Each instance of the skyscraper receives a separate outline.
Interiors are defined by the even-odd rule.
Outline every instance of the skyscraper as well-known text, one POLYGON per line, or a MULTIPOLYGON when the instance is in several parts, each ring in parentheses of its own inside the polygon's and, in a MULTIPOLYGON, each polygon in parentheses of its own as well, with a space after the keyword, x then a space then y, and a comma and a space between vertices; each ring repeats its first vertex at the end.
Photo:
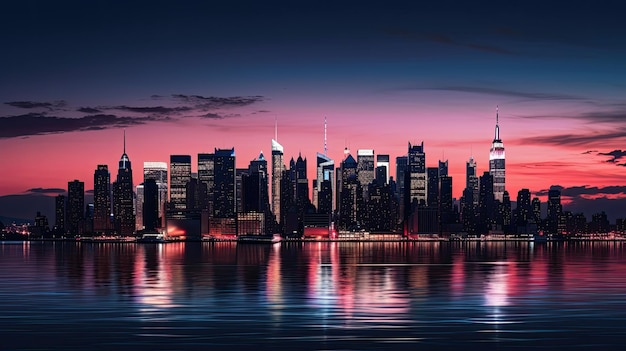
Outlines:
POLYGON ((272 177, 271 194, 272 198, 271 202, 272 206, 272 211, 278 223, 282 222, 281 221, 281 181, 283 172, 285 169, 283 158, 283 146, 274 139, 272 139, 272 177))
POLYGON ((93 225, 93 231, 97 234, 103 234, 107 233, 112 229, 110 224, 111 204, 111 192, 110 175, 107 165, 98 165, 94 175, 94 202, 93 225))
POLYGON ((171 155, 170 158, 170 209, 182 210, 186 209, 186 188, 187 184, 191 179, 191 155, 171 155))
POLYGON ((69 235, 74 236, 79 235, 83 232, 81 227, 84 216, 84 182, 76 180, 68 182, 68 193, 66 209, 66 228, 69 235))
POLYGON ((198 180, 203 189, 206 189, 206 195, 204 199, 202 199, 202 209, 208 209, 211 214, 213 210, 213 191, 215 179, 215 170, 214 172, 215 162, 214 163, 215 154, 202 153, 198 155, 198 180))
POLYGON ((167 201, 168 187, 168 167, 166 162, 153 162, 149 161, 144 163, 144 184, 147 180, 151 179, 155 180, 158 190, 158 209, 159 223, 157 227, 161 227, 164 226, 165 210, 166 210, 165 205, 167 201))
POLYGON ((390 156, 387 154, 379 154, 377 155, 376 156, 376 168, 381 167, 385 167, 385 173, 384 184, 388 184, 390 176, 390 156))
POLYGON ((479 179, 477 173, 477 165, 472 155, 469 159, 466 163, 466 188, 470 189, 472 193, 473 205, 478 207, 479 199, 479 179))
POLYGON ((436 167, 427 167, 426 174, 427 172, 427 206, 435 208, 439 207, 439 169, 436 167))
MULTIPOLYGON (((55 199, 55 234, 65 234, 66 230, 66 196, 62 195, 58 195, 55 199)), ((69 184, 68 187, 69 189, 69 184)))
POLYGON ((131 163, 125 149, 125 134, 124 136, 124 146, 123 153, 120 159, 119 164, 117 178, 113 186, 113 209, 115 229, 119 236, 132 236, 136 227, 134 209, 134 193, 131 163))
POLYGON ((490 151, 489 171, 493 178, 493 191, 495 200, 502 202, 505 189, 505 151, 503 143, 500 137, 499 125, 498 108, 496 111, 496 122, 494 139, 490 151))
POLYGON ((405 182, 404 186, 408 188, 408 205, 409 205, 416 201, 418 205, 427 205, 427 183, 426 166, 424 147, 423 141, 420 145, 414 145, 408 144, 408 158, 407 167, 408 175, 404 175, 406 180, 407 178, 409 183, 405 182))
POLYGON ((138 205, 142 207, 143 219, 142 226, 146 229, 144 230, 152 231, 161 226, 159 218, 159 188, 157 183, 155 179, 146 179, 143 184, 144 188, 144 201, 138 205))
POLYGON ((558 232, 559 222, 562 213, 561 198, 561 190, 557 187, 551 187, 548 192, 547 222, 547 229, 549 233, 555 234, 558 232))
POLYGON ((317 152, 317 162, 316 173, 317 177, 315 182, 314 195, 314 204, 319 212, 322 207, 325 213, 332 213, 330 212, 326 212, 329 208, 331 212, 334 208, 332 198, 335 193, 335 189, 333 189, 335 185, 334 176, 335 172, 334 167, 334 160, 323 154, 317 152), (323 188, 325 188, 323 197, 319 195, 323 188))
POLYGON ((367 201, 368 197, 368 187, 371 182, 375 179, 375 161, 374 150, 370 149, 361 149, 357 151, 357 169, 358 179, 364 192, 364 197, 367 201))
POLYGON ((215 169, 214 167, 215 181, 213 194, 214 196, 214 210, 213 215, 217 218, 236 218, 236 205, 235 182, 235 152, 234 148, 230 149, 216 149, 215 150, 215 169))
MULTIPOLYGON (((408 160, 408 156, 400 156, 396 158, 396 183, 397 197, 400 203, 400 204, 404 203, 403 202, 405 191, 405 174, 407 170, 408 160)), ((403 207, 402 205, 400 207, 402 212, 403 207)))

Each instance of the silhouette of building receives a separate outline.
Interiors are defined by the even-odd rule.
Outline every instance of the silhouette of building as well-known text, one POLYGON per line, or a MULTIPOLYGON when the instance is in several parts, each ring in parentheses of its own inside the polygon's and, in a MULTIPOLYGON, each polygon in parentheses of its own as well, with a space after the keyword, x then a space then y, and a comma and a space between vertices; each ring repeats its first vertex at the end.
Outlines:
POLYGON ((363 192, 358 177, 358 165, 356 160, 347 152, 345 158, 340 165, 341 175, 340 190, 339 194, 340 199, 339 216, 339 224, 341 229, 353 229, 359 226, 359 220, 362 216, 361 211, 363 204, 363 192))
POLYGON ((439 204, 439 169, 436 167, 428 167, 427 170, 427 198, 428 200, 426 205, 433 208, 437 208, 439 204))
POLYGON ((561 195, 559 188, 555 187, 551 187, 548 192, 548 196, 547 219, 546 228, 549 234, 557 234, 558 232, 560 219, 562 214, 561 195))
POLYGON ((334 209, 333 195, 335 191, 334 187, 335 183, 335 173, 334 160, 323 154, 317 152, 317 162, 316 173, 317 177, 314 182, 314 199, 313 203, 320 213, 332 213, 334 209))
POLYGON ((366 202, 369 200, 368 187, 372 182, 375 178, 375 159, 374 150, 370 149, 361 149, 357 151, 357 176, 362 189, 363 189, 364 198, 366 202))
POLYGON ((165 217, 166 205, 168 197, 168 167, 166 162, 159 162, 149 161, 144 163, 144 184, 147 180, 151 179, 155 180, 158 188, 158 208, 159 224, 156 228, 164 227, 165 225, 164 221, 165 217))
POLYGON ((125 134, 124 136, 124 146, 123 153, 120 159, 119 164, 117 178, 113 185, 113 210, 115 231, 122 236, 130 236, 134 234, 136 226, 134 208, 134 192, 131 163, 125 149, 125 134))
MULTIPOLYGON (((57 195, 55 199, 55 224, 54 229, 56 237, 57 236, 66 234, 66 196, 62 195, 57 195)), ((68 186, 69 189, 69 183, 68 186)))
POLYGON ((191 179, 191 155, 170 155, 170 179, 169 183, 170 189, 170 209, 181 210, 186 209, 187 202, 186 198, 187 190, 187 184, 191 179))
POLYGON ((215 164, 214 160, 215 156, 214 154, 202 153, 198 155, 198 180, 202 195, 201 204, 201 208, 208 210, 209 214, 213 212, 214 202, 213 197, 213 193, 215 178, 215 174, 214 170, 215 164))
POLYGON ((494 198, 502 203, 505 189, 505 151, 503 143, 500 137, 498 110, 496 110, 496 122, 494 139, 490 151, 489 171, 493 178, 494 198))
POLYGON ((493 176, 488 172, 484 172, 479 181, 480 186, 479 197, 479 219, 477 227, 477 234, 486 234, 495 227, 496 202, 494 198, 493 185, 493 176))
POLYGON ((282 207, 281 202, 281 181, 284 170, 285 172, 285 167, 283 159, 283 147, 276 140, 272 139, 272 177, 271 194, 272 198, 271 203, 272 211, 278 223, 281 223, 282 218, 281 215, 281 211, 282 207))
POLYGON ((143 184, 144 192, 144 199, 142 204, 143 224, 144 229, 148 231, 153 231, 160 227, 161 227, 161 221, 159 213, 159 208, 160 204, 159 199, 159 187, 155 179, 146 179, 143 184))
POLYGON ((473 203, 476 208, 478 206, 479 198, 479 179, 477 173, 477 165, 472 155, 466 163, 466 188, 468 188, 472 191, 473 197, 473 203))
POLYGON ((236 193, 235 184, 236 180, 235 159, 235 152, 234 148, 230 149, 219 149, 215 148, 215 166, 214 171, 215 173, 213 194, 214 198, 214 206, 213 217, 218 218, 223 218, 236 219, 236 193))
POLYGON ((68 193, 66 209, 66 228, 69 236, 75 236, 83 234, 81 226, 84 218, 84 182, 76 180, 68 182, 68 193))
POLYGON ((399 204, 399 218, 403 220, 405 217, 404 213, 405 207, 405 198, 406 200, 405 191, 405 176, 407 172, 408 166, 408 156, 401 156, 396 158, 396 197, 399 204))
POLYGON ((427 183, 426 164, 424 148, 424 144, 423 142, 419 145, 414 145, 408 144, 407 172, 405 176, 405 188, 408 188, 408 204, 416 203, 421 206, 425 206, 427 203, 427 183))
MULTIPOLYGON (((380 167, 384 167, 384 177, 380 176, 383 178, 385 184, 389 184, 390 174, 390 156, 387 154, 379 154, 377 155, 376 156, 376 170, 380 167)), ((378 173, 375 178, 379 178, 378 173)))
POLYGON ((112 230, 110 218, 111 212, 111 191, 110 174, 107 165, 98 165, 94 175, 94 201, 93 224, 93 232, 97 234, 107 234, 112 230))

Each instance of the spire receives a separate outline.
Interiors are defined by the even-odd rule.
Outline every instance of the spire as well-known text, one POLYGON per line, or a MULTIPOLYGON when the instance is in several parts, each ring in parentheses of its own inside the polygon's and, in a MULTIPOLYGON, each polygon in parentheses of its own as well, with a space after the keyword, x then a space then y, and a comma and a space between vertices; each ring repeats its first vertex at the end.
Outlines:
POLYGON ((123 154, 126 154, 125 149, 126 144, 125 139, 125 130, 124 128, 123 135, 123 154))
POLYGON ((499 108, 497 105, 496 110, 496 123, 495 130, 494 141, 499 140, 500 140, 499 129, 499 108))

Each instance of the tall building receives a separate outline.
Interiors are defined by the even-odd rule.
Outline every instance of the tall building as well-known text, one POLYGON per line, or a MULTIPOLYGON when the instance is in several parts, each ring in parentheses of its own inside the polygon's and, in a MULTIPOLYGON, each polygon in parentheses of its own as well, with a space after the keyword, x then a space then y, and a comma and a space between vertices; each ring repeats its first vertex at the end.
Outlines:
POLYGON ((114 226, 118 235, 125 236, 131 236, 135 231, 136 226, 134 210, 134 193, 131 163, 125 149, 125 134, 124 137, 124 146, 123 153, 120 159, 119 164, 117 178, 113 186, 113 204, 114 226))
POLYGON ((159 211, 159 188, 155 179, 146 179, 143 184, 144 198, 143 202, 138 205, 142 207, 143 221, 142 225, 145 230, 153 231, 157 228, 161 227, 159 211))
POLYGON ((334 179, 335 177, 334 160, 330 159, 326 154, 317 153, 317 158, 316 177, 314 191, 314 204, 318 211, 318 212, 331 213, 334 209, 334 203, 332 198, 335 193, 335 188, 334 190, 335 183, 334 179), (320 194, 324 188, 324 194, 320 196, 320 194))
POLYGON ((358 225, 361 215, 360 211, 363 204, 363 199, 362 188, 358 178, 358 165, 356 160, 348 153, 346 157, 342 162, 340 167, 341 171, 340 192, 339 190, 340 204, 339 212, 340 226, 345 229, 358 225))
POLYGON ((61 233, 65 234, 66 230, 66 196, 62 195, 58 195, 55 199, 55 230, 56 234, 61 234, 61 233))
POLYGON ((357 169, 358 179, 361 186, 364 192, 364 197, 366 200, 369 198, 368 193, 368 187, 372 182, 375 178, 375 161, 374 150, 370 149, 361 149, 357 151, 357 169))
MULTIPOLYGON (((408 164, 408 156, 400 156, 396 158, 396 181, 397 199, 402 205, 405 194, 405 174, 407 170, 408 164)), ((400 208, 402 212, 403 207, 401 204, 400 208)))
POLYGON ((202 188, 206 190, 206 195, 202 202, 203 203, 202 208, 209 210, 209 213, 212 213, 213 209, 213 191, 215 179, 215 171, 214 173, 215 161, 214 162, 215 155, 213 154, 203 153, 198 155, 198 180, 202 188))
POLYGON ((516 226, 525 226, 530 222, 528 221, 534 222, 534 214, 533 209, 531 203, 531 194, 529 189, 523 188, 518 191, 517 199, 516 218, 516 226))
POLYGON ((157 162, 149 161, 144 163, 144 177, 143 175, 144 184, 147 180, 151 179, 155 180, 158 190, 158 209, 159 223, 158 227, 163 227, 164 225, 165 214, 168 190, 168 167, 166 162, 157 162))
POLYGON ((142 230, 145 228, 144 223, 143 210, 145 198, 144 197, 144 184, 143 182, 135 187, 135 220, 136 224, 135 226, 136 230, 142 230))
POLYGON ((214 208, 213 215, 217 218, 236 218, 236 195, 235 184, 236 180, 235 159, 235 152, 234 148, 230 149, 217 149, 216 147, 215 152, 214 170, 215 174, 213 196, 214 194, 214 208))
POLYGON ((505 189, 505 151, 503 143, 500 137, 498 109, 496 111, 496 122, 494 139, 490 151, 489 171, 493 178, 494 199, 502 202, 505 189))
POLYGON ((549 233, 556 234, 559 226, 559 222, 562 212, 561 197, 561 193, 559 188, 555 187, 551 187, 548 192, 547 222, 547 229, 549 233))
POLYGON ((485 234, 492 230, 495 224, 495 218, 496 212, 493 187, 493 176, 488 172, 484 172, 479 181, 480 186, 479 199, 479 222, 476 229, 478 234, 485 234))
POLYGON ((80 235, 82 231, 81 225, 84 218, 84 212, 85 208, 84 201, 84 182, 76 180, 68 182, 68 193, 66 209, 66 229, 69 235, 72 236, 80 235))
POLYGON ((426 205, 430 207, 437 208, 439 205, 439 169, 436 167, 427 167, 426 174, 427 172, 427 198, 428 200, 426 205))
POLYGON ((469 159, 466 163, 466 188, 470 189, 473 195, 472 200, 473 198, 473 205, 478 207, 479 197, 479 179, 477 173, 477 165, 472 155, 469 159))
POLYGON ((404 176, 409 181, 404 184, 405 188, 408 187, 408 203, 409 205, 416 201, 418 205, 427 205, 427 184, 426 165, 424 147, 423 141, 420 145, 414 145, 408 144, 408 157, 407 168, 408 174, 404 176))
POLYGON ((107 233, 112 229, 110 220, 111 208, 111 193, 110 174, 107 165, 98 165, 94 175, 94 202, 93 225, 93 231, 97 234, 103 234, 107 233))
POLYGON ((449 224, 455 222, 454 210, 453 206, 452 177, 447 175, 441 175, 439 178, 439 213, 441 224, 449 224))
POLYGON ((439 177, 448 176, 448 160, 443 161, 439 160, 438 163, 438 175, 439 177))
POLYGON ((385 171, 384 184, 388 184, 390 176, 390 156, 387 154, 379 154, 377 155, 376 156, 376 168, 380 167, 384 167, 385 171))
POLYGON ((186 209, 186 191, 187 184, 191 179, 191 155, 170 155, 170 180, 169 184, 170 188, 170 209, 181 210, 186 209))
POLYGON ((280 223, 281 221, 281 181, 283 173, 285 169, 283 158, 283 146, 274 139, 272 139, 272 176, 271 191, 272 201, 271 199, 272 210, 277 222, 280 223))

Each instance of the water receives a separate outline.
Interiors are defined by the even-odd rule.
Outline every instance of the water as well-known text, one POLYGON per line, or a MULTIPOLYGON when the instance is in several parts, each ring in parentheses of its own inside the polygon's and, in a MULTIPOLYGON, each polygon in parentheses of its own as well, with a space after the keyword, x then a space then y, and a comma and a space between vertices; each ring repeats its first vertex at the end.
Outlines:
POLYGON ((626 336, 626 243, 535 244, 521 243, 284 243, 277 245, 218 243, 129 244, 99 243, 4 243, 0 243, 0 350, 438 350, 489 350, 530 349, 553 350, 622 349, 626 336))

